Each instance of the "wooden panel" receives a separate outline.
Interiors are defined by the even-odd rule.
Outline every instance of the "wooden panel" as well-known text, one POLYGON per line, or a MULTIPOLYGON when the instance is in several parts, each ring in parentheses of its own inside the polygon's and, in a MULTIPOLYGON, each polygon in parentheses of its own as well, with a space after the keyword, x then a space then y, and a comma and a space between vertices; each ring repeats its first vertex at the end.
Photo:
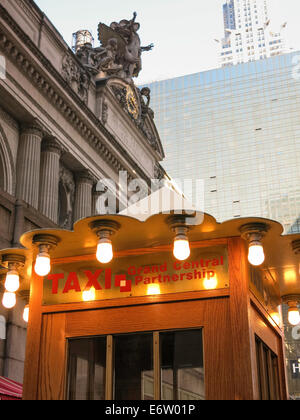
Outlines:
POLYGON ((220 289, 218 290, 210 290, 195 292, 176 293, 164 295, 156 295, 144 297, 136 297, 97 301, 91 302, 82 302, 78 303, 43 306, 42 309, 43 313, 69 312, 73 312, 97 309, 106 309, 116 307, 125 307, 137 305, 145 305, 168 302, 172 302, 190 300, 208 299, 212 298, 229 297, 229 289, 220 289))
POLYGON ((42 298, 42 292, 43 284, 40 278, 36 276, 33 269, 31 281, 30 300, 30 304, 29 319, 27 331, 26 351, 23 386, 23 400, 36 400, 38 388, 39 367, 40 345, 40 339, 42 324, 41 310, 42 298))
POLYGON ((233 399, 232 356, 229 311, 229 299, 216 299, 215 300, 195 301, 153 305, 122 308, 116 308, 82 312, 68 313, 66 317, 66 337, 77 337, 139 332, 144 331, 156 331, 204 327, 204 350, 206 395, 207 399, 233 399))
POLYGON ((235 389, 235 400, 253 400, 253 384, 251 358, 251 350, 249 329, 250 325, 249 314, 249 308, 250 304, 249 295, 249 282, 246 264, 247 259, 244 242, 239 238, 231 238, 228 245, 229 259, 230 285, 230 309, 232 333, 232 341, 234 365, 233 365, 235 389))
POLYGON ((251 316, 251 330, 254 337, 255 333, 277 356, 279 354, 278 341, 278 335, 274 332, 263 318, 258 313, 252 305, 250 310, 251 316))
POLYGON ((43 321, 41 341, 41 352, 39 372, 38 400, 63 400, 65 396, 65 390, 64 386, 65 382, 66 356, 65 325, 65 314, 57 314, 53 315, 46 315, 43 317, 43 321))
POLYGON ((272 351, 278 358, 279 366, 278 372, 280 389, 279 388, 280 399, 284 400, 288 398, 287 381, 285 367, 284 347, 282 335, 279 334, 278 328, 272 326, 268 321, 254 305, 253 303, 250 310, 251 324, 250 332, 251 336, 251 346, 253 350, 251 357, 253 366, 254 384, 255 388, 254 399, 259 399, 257 369, 257 362, 255 350, 255 335, 259 337, 272 351))

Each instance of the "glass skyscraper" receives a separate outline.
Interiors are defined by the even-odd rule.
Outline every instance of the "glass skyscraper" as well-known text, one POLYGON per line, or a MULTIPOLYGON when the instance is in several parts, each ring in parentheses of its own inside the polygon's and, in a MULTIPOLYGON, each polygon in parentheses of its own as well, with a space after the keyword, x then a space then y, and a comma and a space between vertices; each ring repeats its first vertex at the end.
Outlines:
MULTIPOLYGON (((205 212, 214 216, 219 222, 234 218, 257 216, 273 219, 282 223, 286 234, 300 232, 300 51, 261 60, 157 82, 150 84, 152 95, 152 107, 155 113, 155 120, 162 139, 166 157, 163 165, 169 175, 182 187, 184 179, 203 179, 205 183, 205 212)), ((283 313, 286 327, 287 370, 291 395, 300 399, 300 341, 293 339, 291 327, 287 324, 287 311, 285 307, 283 313)), ((184 194, 189 195, 193 191, 184 189, 184 194)))
MULTIPOLYGON (((300 74, 297 74, 296 60, 300 53, 295 52, 262 60, 161 81, 150 84, 152 95, 152 106, 155 112, 155 118, 164 146, 166 154, 164 166, 170 176, 176 179, 203 179, 205 183, 205 212, 212 214, 220 221, 238 217, 255 216, 270 218, 282 222, 286 233, 300 233, 300 74)), ((188 194, 192 191, 183 191, 188 194)))

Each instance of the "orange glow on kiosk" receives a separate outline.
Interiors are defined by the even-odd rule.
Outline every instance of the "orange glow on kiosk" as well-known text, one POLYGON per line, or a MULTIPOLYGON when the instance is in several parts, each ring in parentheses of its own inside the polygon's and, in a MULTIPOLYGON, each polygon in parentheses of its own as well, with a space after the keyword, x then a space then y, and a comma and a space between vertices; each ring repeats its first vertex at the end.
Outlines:
POLYGON ((283 228, 278 222, 257 218, 235 219, 219 224, 212 216, 205 214, 202 223, 190 223, 190 219, 184 214, 156 214, 144 221, 121 215, 92 217, 78 221, 74 226, 74 231, 44 229, 26 233, 21 238, 22 249, 0 251, 2 274, 7 287, 2 303, 11 309, 18 299, 30 299, 23 312, 28 328, 24 383, 24 400, 114 400, 159 400, 163 399, 184 400, 231 400, 283 400, 288 399, 280 306, 284 302, 290 306, 290 320, 293 325, 300 321, 298 307, 300 301, 299 270, 300 235, 282 236, 283 228), (285 272, 293 270, 295 281, 288 281, 285 272))

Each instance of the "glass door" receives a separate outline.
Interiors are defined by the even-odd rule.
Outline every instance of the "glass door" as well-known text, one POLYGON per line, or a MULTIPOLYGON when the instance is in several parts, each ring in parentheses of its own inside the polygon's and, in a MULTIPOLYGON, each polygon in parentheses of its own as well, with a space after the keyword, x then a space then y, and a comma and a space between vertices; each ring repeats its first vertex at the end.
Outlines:
POLYGON ((67 392, 69 400, 107 400, 112 399, 121 401, 130 400, 205 400, 203 345, 202 329, 187 330, 126 334, 85 339, 86 338, 69 340, 68 384, 67 392))

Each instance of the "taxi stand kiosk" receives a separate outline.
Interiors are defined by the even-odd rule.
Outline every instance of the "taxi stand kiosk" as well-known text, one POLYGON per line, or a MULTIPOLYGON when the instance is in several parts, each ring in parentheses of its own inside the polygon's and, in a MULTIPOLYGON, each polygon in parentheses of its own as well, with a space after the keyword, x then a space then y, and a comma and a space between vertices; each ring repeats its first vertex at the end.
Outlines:
POLYGON ((297 310, 300 295, 299 268, 300 235, 282 236, 282 226, 274 221, 256 218, 236 219, 220 224, 211 216, 205 214, 203 221, 195 225, 192 218, 182 215, 157 214, 142 222, 127 216, 105 216, 83 219, 75 224, 74 231, 54 230, 39 230, 24 234, 20 241, 25 248, 0 251, 2 263, 7 266, 8 276, 19 275, 21 283, 19 295, 30 289, 29 316, 23 399, 28 400, 284 400, 288 398, 280 307, 283 300, 290 305, 290 319, 299 317, 297 310))

